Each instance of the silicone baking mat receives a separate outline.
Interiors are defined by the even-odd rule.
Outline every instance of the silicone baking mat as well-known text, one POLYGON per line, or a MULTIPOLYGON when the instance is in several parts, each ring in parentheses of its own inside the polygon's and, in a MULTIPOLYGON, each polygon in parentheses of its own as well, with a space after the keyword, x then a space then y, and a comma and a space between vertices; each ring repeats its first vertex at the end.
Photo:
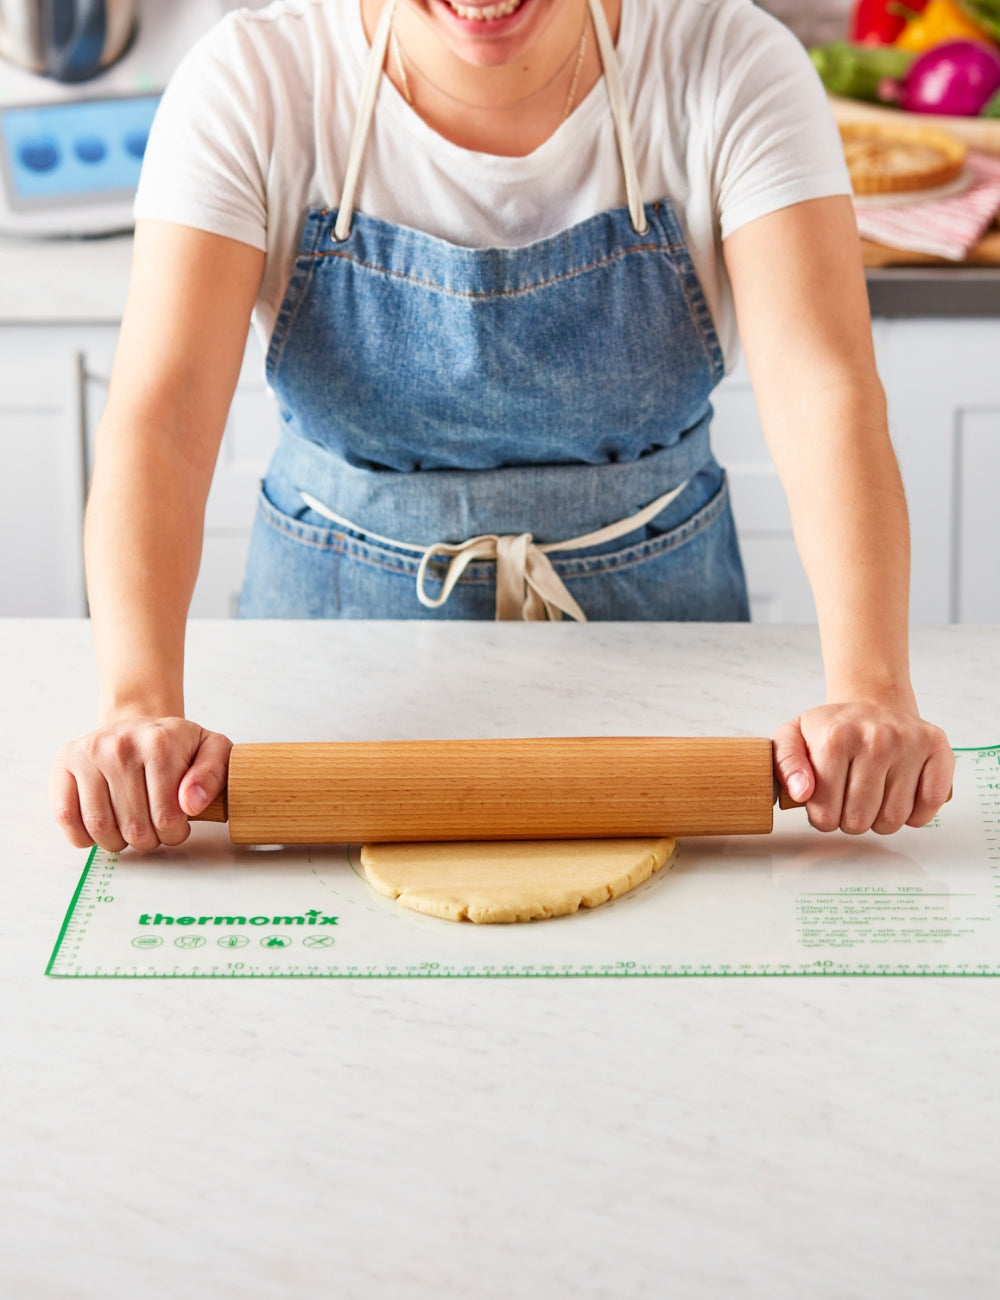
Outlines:
POLYGON ((150 854, 91 852, 57 939, 46 974, 66 978, 480 978, 867 975, 1000 975, 1000 751, 999 747, 958 751, 954 798, 929 826, 885 837, 824 834, 811 829, 802 810, 776 814, 772 835, 682 840, 669 864, 642 887, 598 908, 551 920, 509 926, 453 923, 409 911, 373 891, 359 872, 357 847, 233 847, 223 826, 198 824, 183 847, 150 854))

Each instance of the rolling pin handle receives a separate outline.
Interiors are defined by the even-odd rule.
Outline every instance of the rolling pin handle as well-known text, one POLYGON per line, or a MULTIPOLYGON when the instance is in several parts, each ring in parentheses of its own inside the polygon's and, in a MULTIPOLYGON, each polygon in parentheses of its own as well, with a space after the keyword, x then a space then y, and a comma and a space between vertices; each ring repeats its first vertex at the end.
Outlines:
POLYGON ((189 821, 199 821, 223 823, 228 822, 228 807, 227 788, 224 787, 218 796, 198 814, 189 818, 189 821))

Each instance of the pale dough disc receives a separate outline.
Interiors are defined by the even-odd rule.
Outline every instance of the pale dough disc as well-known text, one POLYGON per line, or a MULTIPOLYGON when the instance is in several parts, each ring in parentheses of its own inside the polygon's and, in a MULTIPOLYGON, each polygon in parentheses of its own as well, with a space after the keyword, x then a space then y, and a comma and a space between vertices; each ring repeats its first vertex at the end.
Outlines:
POLYGON ((377 844, 363 846, 360 860, 367 880, 379 892, 413 910, 449 920, 482 923, 518 922, 553 917, 597 906, 634 888, 660 869, 674 852, 675 841, 669 837, 638 839, 377 844))

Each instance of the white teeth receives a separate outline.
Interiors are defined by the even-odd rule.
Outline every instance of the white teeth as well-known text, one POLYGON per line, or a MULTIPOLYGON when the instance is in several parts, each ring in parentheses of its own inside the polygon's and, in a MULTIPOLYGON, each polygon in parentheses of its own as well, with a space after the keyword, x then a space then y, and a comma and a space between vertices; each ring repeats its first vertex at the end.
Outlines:
POLYGON ((519 8, 523 0, 505 0, 501 3, 488 5, 481 7, 471 7, 455 3, 449 0, 450 6, 461 18, 476 21, 485 21, 492 20, 509 15, 519 8))

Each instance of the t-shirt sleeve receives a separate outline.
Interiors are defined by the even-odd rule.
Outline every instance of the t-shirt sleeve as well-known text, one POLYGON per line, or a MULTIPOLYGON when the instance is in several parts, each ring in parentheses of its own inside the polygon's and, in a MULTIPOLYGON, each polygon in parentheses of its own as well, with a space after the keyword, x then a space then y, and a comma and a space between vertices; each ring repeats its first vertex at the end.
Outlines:
POLYGON ((839 135, 823 87, 803 46, 786 26, 748 3, 733 10, 723 30, 715 33, 718 75, 714 115, 715 156, 713 162, 717 215, 722 239, 741 226, 778 209, 801 201, 852 192, 839 135))
POLYGON ((267 212, 266 181, 273 123, 267 83, 251 42, 233 15, 221 21, 192 48, 173 75, 158 106, 145 153, 134 208, 134 216, 173 222, 235 239, 265 251, 267 246, 267 212))

